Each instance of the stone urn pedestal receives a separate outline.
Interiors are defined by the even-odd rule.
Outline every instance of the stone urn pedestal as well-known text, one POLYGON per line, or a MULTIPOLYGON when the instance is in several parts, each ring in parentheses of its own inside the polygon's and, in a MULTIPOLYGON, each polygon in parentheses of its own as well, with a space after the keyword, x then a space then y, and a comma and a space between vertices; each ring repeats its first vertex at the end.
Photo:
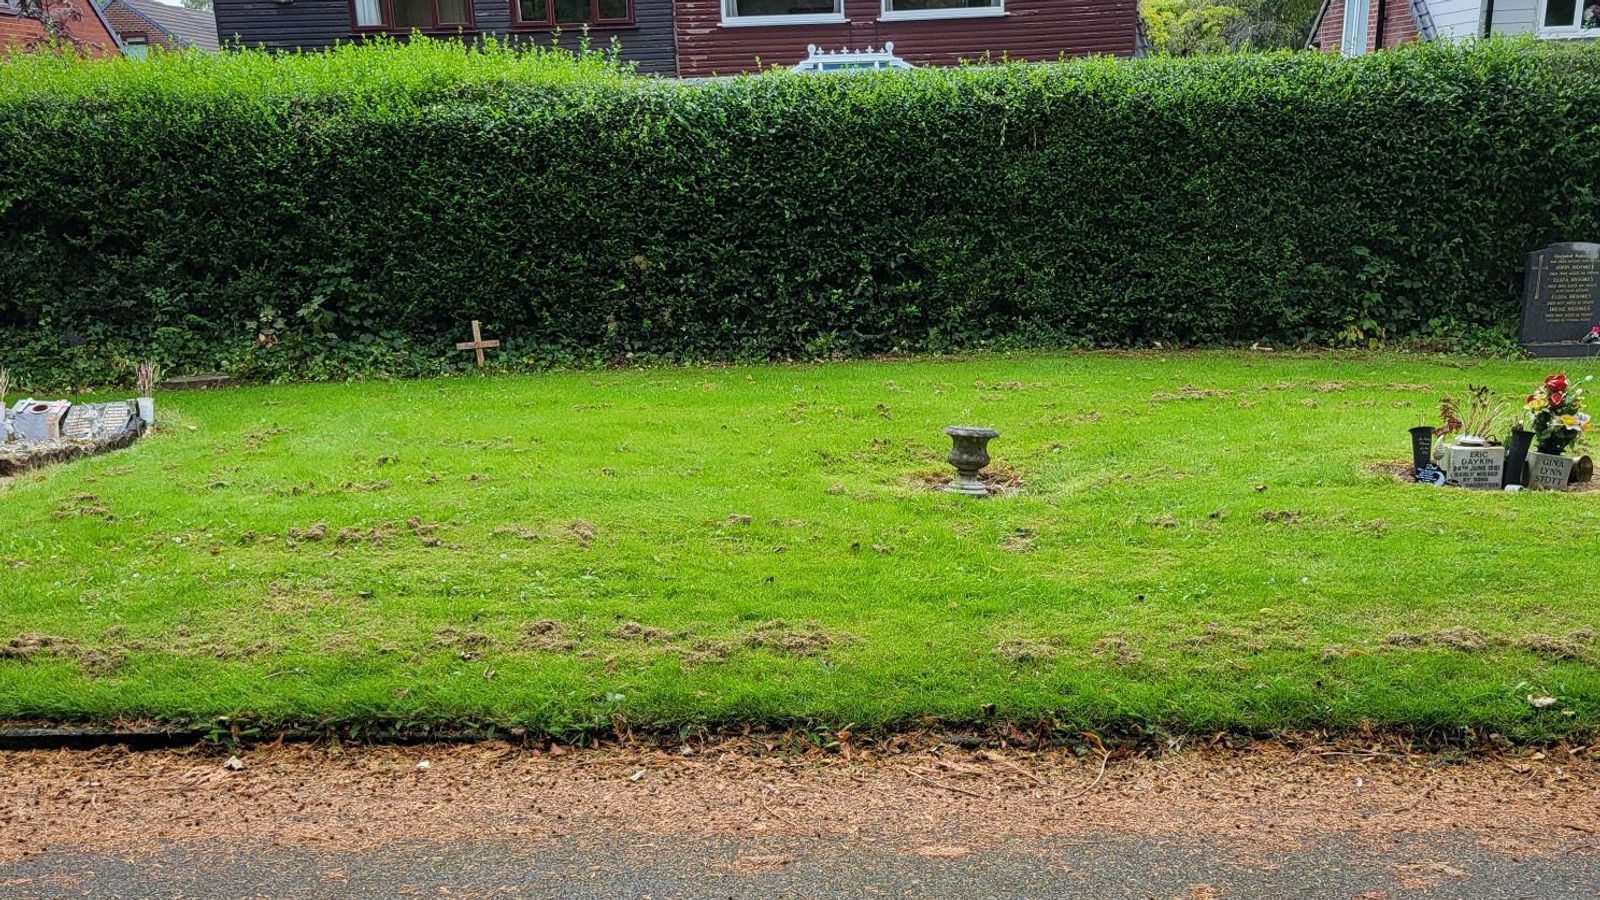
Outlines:
POLYGON ((944 433, 952 438, 952 448, 947 460, 957 471, 956 478, 946 487, 946 491, 976 498, 987 498, 989 494, 988 488, 979 477, 979 473, 991 460, 986 448, 989 441, 999 436, 996 430, 988 428, 953 426, 944 429, 944 433))

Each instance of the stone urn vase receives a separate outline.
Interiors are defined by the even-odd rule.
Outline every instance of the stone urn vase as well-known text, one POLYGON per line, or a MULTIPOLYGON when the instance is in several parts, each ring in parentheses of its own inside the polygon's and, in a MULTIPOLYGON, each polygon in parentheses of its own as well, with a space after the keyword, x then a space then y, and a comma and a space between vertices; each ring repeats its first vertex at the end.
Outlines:
POLYGON ((979 472, 991 461, 986 447, 989 441, 1000 436, 994 429, 974 427, 954 426, 944 429, 944 433, 952 438, 952 448, 947 460, 957 471, 956 477, 945 491, 978 498, 987 498, 990 493, 979 477, 979 472))

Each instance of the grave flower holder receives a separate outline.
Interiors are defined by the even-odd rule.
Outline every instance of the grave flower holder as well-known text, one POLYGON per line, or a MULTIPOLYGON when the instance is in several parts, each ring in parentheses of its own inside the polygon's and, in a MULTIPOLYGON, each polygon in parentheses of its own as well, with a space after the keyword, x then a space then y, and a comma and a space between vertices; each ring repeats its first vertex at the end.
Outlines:
POLYGON ((1574 484, 1587 483, 1593 481, 1595 469, 1593 459, 1586 455, 1577 458, 1574 462, 1570 483, 1574 484))
POLYGON ((979 473, 991 460, 986 448, 988 443, 999 435, 994 429, 957 426, 945 428, 943 432, 952 438, 952 448, 947 460, 957 471, 956 478, 946 487, 946 491, 976 498, 987 498, 989 494, 988 487, 980 480, 979 473))
POLYGON ((1527 459, 1535 436, 1533 432, 1518 428, 1511 431, 1507 439, 1505 462, 1501 486, 1520 485, 1526 486, 1527 481, 1527 459))
POLYGON ((1431 426, 1424 425, 1415 427, 1410 429, 1413 458, 1413 471, 1420 471, 1430 462, 1435 429, 1431 426))

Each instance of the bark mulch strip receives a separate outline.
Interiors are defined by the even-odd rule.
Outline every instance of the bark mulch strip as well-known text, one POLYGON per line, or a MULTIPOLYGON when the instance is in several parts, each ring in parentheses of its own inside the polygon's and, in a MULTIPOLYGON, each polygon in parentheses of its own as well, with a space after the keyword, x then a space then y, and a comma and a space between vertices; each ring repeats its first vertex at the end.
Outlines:
POLYGON ((371 851, 421 842, 518 841, 589 834, 869 837, 915 852, 933 846, 979 850, 1008 839, 1129 834, 1230 841, 1244 853, 1272 853, 1332 835, 1381 847, 1401 837, 1466 832, 1485 846, 1519 854, 1570 851, 1576 842, 1590 847, 1600 829, 1600 767, 1591 748, 1558 748, 1457 761, 1400 751, 1263 745, 1244 751, 1208 748, 1150 757, 1096 752, 966 749, 931 743, 894 752, 786 753, 745 738, 695 748, 527 749, 505 744, 386 746, 271 745, 240 751, 235 768, 213 748, 137 753, 119 749, 0 752, 0 863, 51 850, 131 853, 189 842, 229 847, 296 846, 325 851, 371 851))

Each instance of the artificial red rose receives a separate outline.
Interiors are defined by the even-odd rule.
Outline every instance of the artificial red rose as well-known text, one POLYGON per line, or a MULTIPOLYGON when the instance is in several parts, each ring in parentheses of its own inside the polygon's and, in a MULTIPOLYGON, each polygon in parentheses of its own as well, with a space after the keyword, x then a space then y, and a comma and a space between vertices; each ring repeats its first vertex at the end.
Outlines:
POLYGON ((1556 374, 1548 377, 1545 382, 1545 386, 1553 393, 1564 392, 1568 389, 1567 375, 1563 374, 1556 374))
POLYGON ((1564 393, 1558 392, 1553 392, 1550 396, 1549 401, 1552 408, 1560 407, 1565 402, 1565 397, 1564 393))

